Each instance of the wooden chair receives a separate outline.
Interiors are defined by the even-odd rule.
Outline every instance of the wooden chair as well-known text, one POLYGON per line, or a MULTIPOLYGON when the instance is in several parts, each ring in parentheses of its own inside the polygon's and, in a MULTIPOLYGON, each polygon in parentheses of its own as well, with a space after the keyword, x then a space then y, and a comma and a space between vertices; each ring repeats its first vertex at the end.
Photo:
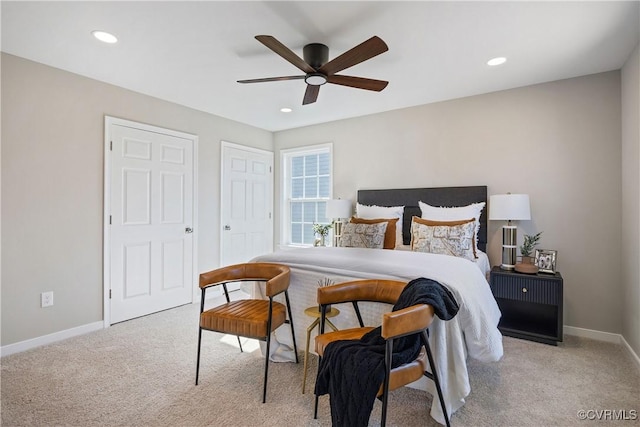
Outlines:
MULTIPOLYGON (((427 329, 432 322, 434 315, 433 307, 425 304, 419 304, 397 311, 383 314, 382 321, 381 336, 386 340, 385 361, 385 379, 378 392, 378 397, 382 396, 381 426, 385 426, 389 392, 418 380, 424 375, 434 381, 447 426, 451 426, 428 340, 427 329), (418 357, 413 361, 392 369, 391 364, 394 339, 418 333, 423 347, 418 357)), ((386 280, 365 279, 317 288, 317 300, 321 307, 321 330, 315 341, 315 350, 321 360, 328 343, 335 341, 359 339, 375 327, 365 327, 357 303, 367 301, 395 304, 406 284, 405 282, 386 280), (360 327, 324 333, 324 323, 328 305, 350 302, 353 304, 360 327)), ((317 416, 319 395, 315 395, 314 420, 317 416)))
POLYGON ((290 323, 296 361, 298 364, 298 357, 288 292, 290 276, 290 268, 284 265, 269 263, 244 263, 225 267, 204 273, 200 275, 199 285, 202 293, 201 298, 196 375, 195 385, 198 385, 202 332, 206 330, 238 336, 238 342, 240 336, 266 341, 266 349, 263 394, 263 404, 266 399, 271 333, 284 323, 290 323), (231 302, 229 296, 226 283, 243 281, 255 281, 266 282, 265 291, 268 300, 260 299, 245 299, 231 302), (204 311, 205 293, 207 289, 222 284, 227 303, 204 311), (275 296, 284 292, 288 321, 284 304, 274 301, 275 296))

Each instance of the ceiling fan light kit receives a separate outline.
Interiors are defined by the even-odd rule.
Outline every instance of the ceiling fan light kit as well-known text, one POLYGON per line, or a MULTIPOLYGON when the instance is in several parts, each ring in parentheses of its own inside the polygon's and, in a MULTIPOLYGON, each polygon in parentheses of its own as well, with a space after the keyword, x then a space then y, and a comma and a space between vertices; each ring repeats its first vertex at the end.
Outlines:
POLYGON ((316 86, 320 86, 326 83, 327 81, 327 77, 322 74, 318 73, 310 73, 305 76, 305 82, 309 85, 316 86))
POLYGON ((305 75, 276 77, 242 80, 237 83, 256 83, 304 79, 307 86, 303 100, 303 105, 316 102, 319 92, 320 86, 329 83, 372 91, 381 91, 388 85, 387 81, 334 74, 365 61, 387 51, 388 47, 384 41, 378 37, 374 36, 330 61, 328 60, 329 49, 325 44, 313 43, 305 45, 303 49, 304 60, 272 36, 260 35, 254 37, 277 54, 305 73, 305 75))

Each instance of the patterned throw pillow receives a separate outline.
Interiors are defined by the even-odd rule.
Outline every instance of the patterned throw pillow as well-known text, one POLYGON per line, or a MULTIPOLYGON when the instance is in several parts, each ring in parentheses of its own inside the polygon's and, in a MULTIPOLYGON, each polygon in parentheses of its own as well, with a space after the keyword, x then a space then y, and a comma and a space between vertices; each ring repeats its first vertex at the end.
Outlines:
POLYGON ((411 246, 413 251, 449 255, 465 258, 473 261, 476 259, 475 248, 475 218, 461 221, 432 221, 419 218, 414 216, 412 220, 412 234, 411 246))
POLYGON ((385 233, 387 226, 387 221, 374 224, 364 224, 348 223, 343 226, 340 244, 341 247, 348 247, 369 248, 382 249, 384 244, 385 237, 385 233))
POLYGON ((386 219, 382 218, 378 219, 367 219, 355 217, 352 217, 350 222, 356 224, 373 224, 385 222, 387 223, 385 234, 385 240, 383 244, 383 249, 394 249, 396 245, 396 225, 398 221, 398 218, 394 218, 386 219))

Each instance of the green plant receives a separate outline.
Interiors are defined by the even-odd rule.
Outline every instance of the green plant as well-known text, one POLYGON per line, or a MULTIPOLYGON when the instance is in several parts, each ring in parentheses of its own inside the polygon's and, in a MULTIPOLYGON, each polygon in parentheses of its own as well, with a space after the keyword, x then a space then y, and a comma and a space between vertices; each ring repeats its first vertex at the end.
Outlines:
POLYGON ((330 229, 332 228, 333 224, 320 224, 314 223, 313 226, 313 232, 321 236, 326 237, 328 234, 330 229))
POLYGON ((525 235, 523 245, 520 246, 520 251, 523 256, 527 257, 531 256, 533 250, 538 243, 540 239, 542 232, 540 232, 534 235, 525 235))

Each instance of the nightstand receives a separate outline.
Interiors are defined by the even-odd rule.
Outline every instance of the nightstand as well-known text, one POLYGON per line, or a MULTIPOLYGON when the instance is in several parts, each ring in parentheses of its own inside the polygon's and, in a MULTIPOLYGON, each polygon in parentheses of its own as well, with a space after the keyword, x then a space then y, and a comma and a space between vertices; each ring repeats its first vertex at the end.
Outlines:
POLYGON ((504 270, 497 266, 492 268, 490 275, 490 287, 501 311, 502 315, 498 326, 503 335, 554 345, 563 340, 563 279, 559 272, 552 274, 539 273, 535 274, 522 274, 514 271, 504 270))

